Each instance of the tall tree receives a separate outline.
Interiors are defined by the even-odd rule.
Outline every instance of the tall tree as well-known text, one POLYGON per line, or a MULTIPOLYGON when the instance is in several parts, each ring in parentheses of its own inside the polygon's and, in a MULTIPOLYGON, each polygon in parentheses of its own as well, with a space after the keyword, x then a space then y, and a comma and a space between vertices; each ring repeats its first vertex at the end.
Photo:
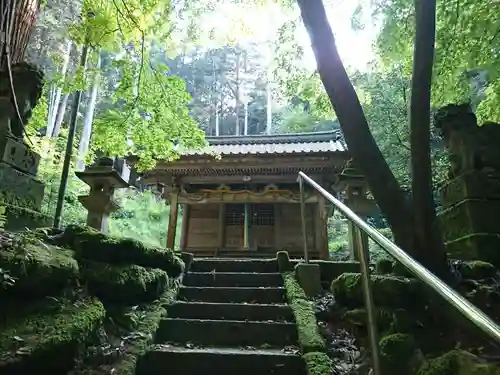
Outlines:
MULTIPOLYGON (((344 67, 337 50, 333 33, 328 21, 322 0, 298 0, 303 22, 309 34, 316 59, 318 71, 332 105, 339 121, 351 154, 364 175, 378 204, 385 215, 390 226, 393 231, 396 242, 404 249, 437 273, 444 275, 446 264, 428 263, 429 258, 426 254, 427 249, 421 239, 414 231, 414 210, 409 199, 402 190, 376 143, 371 133, 358 97, 344 67)), ((421 56, 415 56, 415 60, 420 61, 421 56)), ((418 100, 417 96, 413 94, 413 100, 418 100)), ((438 258, 442 258, 441 254, 435 254, 438 258)))
POLYGON ((415 217, 415 224, 414 229, 419 248, 423 249, 428 247, 428 251, 422 251, 419 259, 432 269, 437 270, 444 270, 446 265, 446 254, 440 232, 436 223, 436 214, 433 193, 430 140, 431 139, 430 124, 431 87, 433 68, 436 21, 436 0, 415 0, 416 18, 416 29, 414 47, 413 72, 412 79, 410 113, 410 132, 412 179, 412 192, 413 210, 415 217))

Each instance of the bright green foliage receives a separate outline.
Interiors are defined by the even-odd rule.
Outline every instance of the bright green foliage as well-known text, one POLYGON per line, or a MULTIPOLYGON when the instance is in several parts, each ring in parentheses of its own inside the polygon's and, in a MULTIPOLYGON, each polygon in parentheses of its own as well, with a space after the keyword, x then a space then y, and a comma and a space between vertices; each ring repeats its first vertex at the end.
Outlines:
MULTIPOLYGON (((437 32, 432 103, 435 108, 451 102, 470 100, 476 105, 484 96, 485 100, 478 104, 478 114, 484 119, 499 121, 500 116, 500 106, 498 106, 500 62, 497 55, 500 47, 499 22, 497 15, 500 11, 500 3, 493 1, 475 1, 458 0, 451 4, 446 1, 437 1, 437 32), (481 72, 486 72, 488 87, 484 90, 485 82, 481 82, 481 72)), ((414 2, 410 0, 400 0, 388 2, 377 0, 378 10, 383 17, 383 26, 377 41, 378 52, 387 66, 400 66, 405 76, 410 76, 411 69, 415 28, 414 23, 414 2)))
POLYGON ((123 76, 120 85, 110 100, 116 107, 108 110, 94 122, 93 140, 92 147, 112 155, 124 155, 131 154, 139 156, 139 169, 148 169, 155 166, 154 159, 174 160, 178 155, 174 148, 174 142, 183 148, 199 148, 205 145, 203 132, 189 115, 187 105, 191 99, 186 90, 185 83, 180 77, 166 76, 166 67, 161 67, 157 70, 149 67, 140 72, 136 72, 132 60, 124 60, 116 63, 122 68, 123 76), (142 77, 138 83, 133 79, 135 72, 142 77))

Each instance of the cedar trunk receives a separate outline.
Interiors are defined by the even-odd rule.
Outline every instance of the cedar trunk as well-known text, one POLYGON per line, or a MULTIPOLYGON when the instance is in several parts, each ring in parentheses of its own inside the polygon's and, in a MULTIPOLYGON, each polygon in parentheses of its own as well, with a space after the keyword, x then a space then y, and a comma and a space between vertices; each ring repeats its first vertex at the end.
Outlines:
POLYGON ((2 2, 2 8, 0 14, 0 34, 5 35, 5 43, 0 44, 0 71, 7 70, 9 64, 13 65, 23 61, 30 35, 35 25, 40 5, 40 0, 6 0, 2 2))

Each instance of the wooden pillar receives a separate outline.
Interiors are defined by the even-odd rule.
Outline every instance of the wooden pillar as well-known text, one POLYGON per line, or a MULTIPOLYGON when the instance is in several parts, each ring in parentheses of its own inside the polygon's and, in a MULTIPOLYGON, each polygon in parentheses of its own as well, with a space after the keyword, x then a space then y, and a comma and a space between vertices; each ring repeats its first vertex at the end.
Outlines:
POLYGON ((243 230, 244 244, 244 249, 248 250, 250 247, 250 205, 247 203, 245 203, 244 208, 244 226, 243 230))
POLYGON ((328 222, 328 215, 326 207, 326 199, 320 194, 318 198, 319 200, 317 205, 316 203, 315 218, 315 245, 318 252, 319 250, 320 259, 325 260, 329 260, 328 237, 328 232, 327 228, 328 222))
POLYGON ((188 233, 190 217, 191 205, 187 204, 183 204, 183 212, 182 227, 180 243, 180 250, 184 252, 187 248, 188 244, 188 233))
POLYGON ((282 212, 281 208, 282 208, 281 204, 274 204, 274 246, 277 251, 279 251, 283 250, 282 245, 282 237, 281 239, 282 234, 281 225, 282 217, 281 212, 282 212))
POLYGON ((220 249, 225 247, 225 240, 226 218, 226 204, 222 203, 220 204, 219 204, 218 225, 218 248, 220 249))
POLYGON ((170 194, 170 211, 168 227, 166 248, 170 249, 174 249, 175 245, 176 231, 177 226, 178 208, 178 197, 179 191, 172 191, 170 194))

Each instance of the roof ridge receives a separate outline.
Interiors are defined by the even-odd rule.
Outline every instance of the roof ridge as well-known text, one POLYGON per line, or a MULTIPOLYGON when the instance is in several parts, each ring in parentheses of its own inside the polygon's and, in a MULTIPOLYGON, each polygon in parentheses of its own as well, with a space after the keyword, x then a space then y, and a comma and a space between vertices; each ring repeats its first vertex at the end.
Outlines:
POLYGON ((338 130, 332 130, 330 131, 297 133, 285 134, 274 134, 270 135, 256 134, 240 136, 233 135, 219 136, 210 136, 204 137, 210 145, 250 144, 281 144, 286 143, 290 144, 301 143, 312 143, 330 141, 335 141, 343 138, 342 133, 338 130))

